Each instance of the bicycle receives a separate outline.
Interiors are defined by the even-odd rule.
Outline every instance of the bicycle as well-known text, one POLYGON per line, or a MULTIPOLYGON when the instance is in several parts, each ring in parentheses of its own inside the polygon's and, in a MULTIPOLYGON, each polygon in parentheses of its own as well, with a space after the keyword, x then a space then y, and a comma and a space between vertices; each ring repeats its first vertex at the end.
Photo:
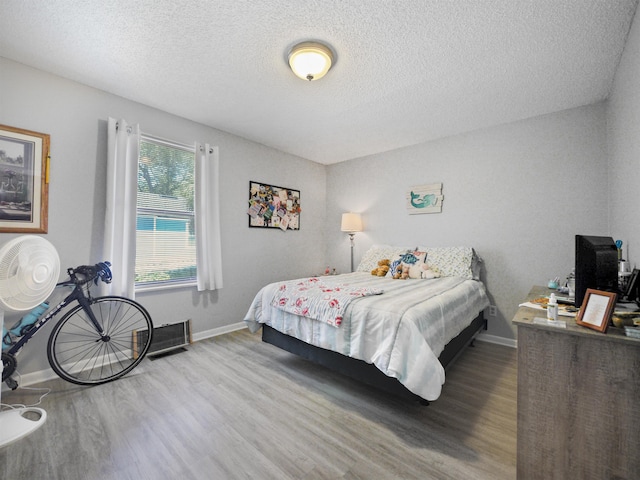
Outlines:
POLYGON ((133 370, 145 357, 153 338, 153 324, 150 316, 143 306, 128 298, 117 296, 92 297, 90 292, 91 282, 97 284, 99 280, 110 284, 112 277, 109 262, 102 262, 92 266, 82 266, 66 269, 70 279, 57 284, 55 288, 73 286, 73 290, 54 309, 47 309, 31 326, 27 326, 18 339, 10 338, 10 345, 6 347, 3 339, 2 361, 3 365, 2 380, 14 391, 19 385, 12 377, 17 367, 17 356, 30 339, 63 309, 72 303, 77 302, 76 306, 65 313, 50 333, 47 348, 47 358, 52 369, 62 379, 78 385, 99 385, 118 379, 133 370))

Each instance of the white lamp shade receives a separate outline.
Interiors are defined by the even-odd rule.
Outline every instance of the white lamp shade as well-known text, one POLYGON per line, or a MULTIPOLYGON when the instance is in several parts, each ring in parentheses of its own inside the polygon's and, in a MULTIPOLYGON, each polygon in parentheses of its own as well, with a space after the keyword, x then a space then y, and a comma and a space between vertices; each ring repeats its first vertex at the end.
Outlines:
POLYGON ((304 42, 293 47, 288 57, 289 64, 295 75, 304 80, 310 81, 320 79, 328 72, 332 65, 333 59, 333 52, 326 46, 316 42, 304 42))
POLYGON ((360 232, 363 230, 362 225, 362 220, 360 214, 356 213, 343 213, 342 216, 341 227, 341 231, 346 232, 360 232))

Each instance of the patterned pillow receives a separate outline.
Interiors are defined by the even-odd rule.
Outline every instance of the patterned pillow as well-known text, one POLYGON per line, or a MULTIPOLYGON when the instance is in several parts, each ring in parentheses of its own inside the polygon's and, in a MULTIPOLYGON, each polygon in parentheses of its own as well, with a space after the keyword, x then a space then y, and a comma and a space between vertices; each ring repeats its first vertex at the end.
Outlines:
POLYGON ((378 261, 385 259, 395 259, 399 254, 407 251, 407 247, 401 247, 385 245, 372 245, 366 253, 363 256, 356 270, 358 272, 364 272, 369 273, 378 266, 378 261))
POLYGON ((427 264, 427 253, 416 249, 410 249, 404 251, 391 260, 390 270, 387 275, 387 277, 399 278, 395 276, 400 265, 400 272, 404 266, 408 271, 408 278, 413 279, 430 278, 434 278, 438 276, 427 264))
POLYGON ((419 250, 427 252, 427 263, 435 268, 440 272, 441 276, 456 276, 471 279, 479 279, 479 263, 480 261, 472 247, 418 247, 419 250))

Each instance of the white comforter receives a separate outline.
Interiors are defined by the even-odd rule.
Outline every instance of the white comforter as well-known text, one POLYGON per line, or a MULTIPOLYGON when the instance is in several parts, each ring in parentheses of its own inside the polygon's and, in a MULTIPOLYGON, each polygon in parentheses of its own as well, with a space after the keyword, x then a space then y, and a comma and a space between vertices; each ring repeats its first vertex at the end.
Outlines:
POLYGON ((464 329, 489 303, 484 286, 481 282, 457 277, 449 277, 427 280, 397 280, 375 277, 367 273, 356 272, 337 276, 322 277, 325 283, 346 284, 384 290, 384 294, 354 299, 345 311, 342 325, 336 327, 323 322, 285 312, 270 304, 279 283, 270 284, 261 289, 254 299, 244 320, 252 332, 257 332, 263 322, 281 332, 313 345, 372 363, 386 375, 397 379, 412 392, 428 400, 438 399, 445 380, 445 372, 438 358, 447 343, 464 329))

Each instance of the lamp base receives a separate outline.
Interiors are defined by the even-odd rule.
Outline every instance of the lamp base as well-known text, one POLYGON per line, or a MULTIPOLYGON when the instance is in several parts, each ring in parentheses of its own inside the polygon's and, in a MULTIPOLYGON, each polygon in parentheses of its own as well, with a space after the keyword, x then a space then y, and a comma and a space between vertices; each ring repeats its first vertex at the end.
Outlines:
POLYGON ((350 242, 351 258, 351 272, 354 272, 354 241, 355 233, 349 233, 350 242))

